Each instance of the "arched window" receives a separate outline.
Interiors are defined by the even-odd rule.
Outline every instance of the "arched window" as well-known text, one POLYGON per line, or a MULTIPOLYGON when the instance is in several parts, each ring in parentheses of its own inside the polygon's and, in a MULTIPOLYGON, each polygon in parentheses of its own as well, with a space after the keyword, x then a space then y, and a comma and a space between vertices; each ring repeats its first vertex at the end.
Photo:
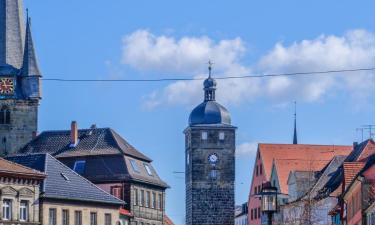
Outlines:
POLYGON ((10 111, 8 107, 6 106, 2 106, 1 110, 0 111, 0 124, 10 124, 10 111))

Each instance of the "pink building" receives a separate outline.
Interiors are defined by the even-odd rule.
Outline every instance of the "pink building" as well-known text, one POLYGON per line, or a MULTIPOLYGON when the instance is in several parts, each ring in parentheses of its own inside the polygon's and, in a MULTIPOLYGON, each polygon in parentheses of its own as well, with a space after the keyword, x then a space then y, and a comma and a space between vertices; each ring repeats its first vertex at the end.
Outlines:
MULTIPOLYGON (((309 162, 322 160, 327 162, 337 155, 348 155, 351 151, 353 147, 349 146, 321 145, 291 144, 259 144, 258 146, 257 155, 253 171, 252 180, 249 193, 248 208, 249 208, 248 217, 248 225, 261 225, 261 211, 260 209, 261 205, 259 197, 255 195, 261 192, 262 183, 270 180, 272 169, 273 160, 292 160, 309 162)), ((284 173, 287 177, 289 173, 284 173)), ((287 181, 287 178, 281 180, 287 181)), ((291 171, 295 169, 291 168, 291 171)))

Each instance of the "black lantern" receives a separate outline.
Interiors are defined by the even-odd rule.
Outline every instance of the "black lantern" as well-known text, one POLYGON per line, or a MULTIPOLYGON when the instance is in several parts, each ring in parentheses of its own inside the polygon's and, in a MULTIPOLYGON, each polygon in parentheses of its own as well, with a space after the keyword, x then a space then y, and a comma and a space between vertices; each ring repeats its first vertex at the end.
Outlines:
POLYGON ((278 208, 278 196, 277 188, 272 186, 270 181, 265 183, 264 182, 262 186, 261 199, 261 206, 262 212, 268 214, 268 224, 272 225, 272 218, 274 213, 277 212, 278 208))

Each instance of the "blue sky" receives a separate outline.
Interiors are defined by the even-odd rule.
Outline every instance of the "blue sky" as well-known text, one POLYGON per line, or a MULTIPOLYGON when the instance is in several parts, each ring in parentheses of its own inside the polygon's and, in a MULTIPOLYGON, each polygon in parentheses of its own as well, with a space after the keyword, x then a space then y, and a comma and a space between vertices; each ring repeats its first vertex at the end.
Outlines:
MULTIPOLYGON (((207 72, 207 62, 210 58, 215 62, 214 69, 215 76, 373 67, 375 63, 375 30, 374 15, 375 1, 298 1, 294 0, 276 1, 173 1, 69 0, 37 1, 25 0, 25 5, 30 9, 33 25, 33 33, 40 65, 45 78, 90 79, 106 79, 121 78, 138 79, 169 77, 203 77, 207 72)), ((374 124, 374 103, 375 73, 363 73, 297 78, 251 79, 245 80, 219 81, 218 98, 231 112, 233 124, 238 126, 237 140, 238 152, 236 168, 236 201, 239 205, 247 200, 256 143, 262 142, 279 143, 288 143, 292 142, 293 118, 293 101, 298 100, 298 120, 299 142, 304 143, 333 144, 348 144, 361 139, 355 128, 365 124, 374 124)), ((101 127, 112 127, 137 148, 152 158, 161 177, 173 187, 168 191, 167 212, 177 225, 182 225, 184 220, 184 178, 172 171, 184 171, 184 140, 183 133, 190 111, 202 100, 203 94, 200 82, 154 83, 59 83, 45 81, 43 85, 43 99, 41 103, 39 120, 40 130, 69 129, 70 121, 77 120, 80 128, 86 128, 94 123, 101 127)))

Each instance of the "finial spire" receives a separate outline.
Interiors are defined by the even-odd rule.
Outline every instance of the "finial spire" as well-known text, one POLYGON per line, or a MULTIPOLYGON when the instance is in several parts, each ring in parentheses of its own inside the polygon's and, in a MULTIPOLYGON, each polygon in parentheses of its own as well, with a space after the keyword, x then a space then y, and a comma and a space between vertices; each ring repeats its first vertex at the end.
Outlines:
POLYGON ((24 51, 23 64, 22 68, 23 76, 39 76, 41 75, 38 64, 34 47, 34 45, 31 30, 31 19, 28 15, 28 9, 27 12, 27 20, 26 27, 25 46, 24 51))
POLYGON ((294 133, 293 140, 293 144, 298 144, 297 133, 297 111, 296 113, 297 104, 295 100, 294 102, 294 133))
POLYGON ((215 101, 215 97, 216 83, 215 79, 212 78, 212 65, 213 65, 212 61, 209 61, 208 64, 209 76, 204 82, 204 90, 205 94, 204 99, 206 101, 215 101))

